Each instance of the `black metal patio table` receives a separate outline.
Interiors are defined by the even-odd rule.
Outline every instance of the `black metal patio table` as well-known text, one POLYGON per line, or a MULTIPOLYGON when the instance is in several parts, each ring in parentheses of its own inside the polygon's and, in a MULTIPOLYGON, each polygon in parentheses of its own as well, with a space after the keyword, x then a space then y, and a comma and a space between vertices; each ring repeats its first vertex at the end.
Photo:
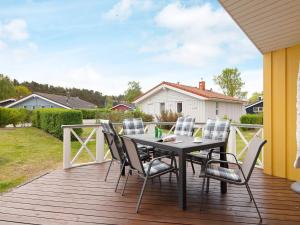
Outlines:
MULTIPOLYGON (((156 147, 162 150, 166 150, 177 154, 179 159, 179 191, 178 189, 179 206, 182 210, 186 209, 186 155, 187 153, 199 150, 205 150, 215 148, 220 148, 220 152, 226 152, 226 141, 218 141, 202 139, 201 143, 193 143, 194 138, 186 136, 177 136, 177 141, 183 141, 179 143, 171 142, 159 142, 159 139, 154 137, 154 135, 146 134, 140 134, 138 135, 124 135, 132 139, 136 142, 142 144, 151 146, 156 147)), ((221 182, 221 192, 226 194, 227 190, 227 186, 226 182, 221 182)), ((220 157, 221 160, 226 160, 226 154, 221 154, 220 157)), ((228 168, 228 164, 221 164, 222 167, 228 168)))

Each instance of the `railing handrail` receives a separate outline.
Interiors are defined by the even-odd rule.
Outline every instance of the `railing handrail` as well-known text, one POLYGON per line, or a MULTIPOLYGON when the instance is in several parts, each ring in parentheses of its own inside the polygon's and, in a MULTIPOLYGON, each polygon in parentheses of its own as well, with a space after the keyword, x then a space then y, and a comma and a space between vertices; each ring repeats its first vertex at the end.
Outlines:
MULTIPOLYGON (((102 125, 98 124, 81 124, 67 125, 63 125, 60 127, 65 128, 77 128, 94 127, 98 127, 102 125)), ((231 126, 237 127, 250 128, 263 128, 263 125, 259 124, 247 124, 235 123, 231 123, 231 126)), ((173 125, 177 122, 144 122, 145 125, 150 125, 154 124, 159 125, 173 125)), ((116 125, 122 125, 122 122, 114 122, 111 124, 116 125)), ((205 123, 201 122, 196 122, 195 125, 205 125, 205 123)))

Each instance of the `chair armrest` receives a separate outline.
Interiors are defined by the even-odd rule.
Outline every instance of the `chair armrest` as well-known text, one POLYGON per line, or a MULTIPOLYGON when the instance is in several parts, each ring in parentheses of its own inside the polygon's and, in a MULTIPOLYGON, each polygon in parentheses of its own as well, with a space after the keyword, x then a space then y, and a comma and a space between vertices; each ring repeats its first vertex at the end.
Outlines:
POLYGON ((223 160, 210 160, 206 163, 205 168, 205 173, 206 175, 207 168, 209 164, 218 163, 225 163, 230 164, 237 165, 239 170, 240 170, 245 180, 246 180, 246 178, 241 166, 238 162, 231 162, 223 160))
POLYGON ((211 149, 208 154, 207 157, 208 161, 211 157, 211 154, 214 153, 220 154, 221 156, 221 154, 225 155, 229 155, 233 156, 237 164, 238 162, 238 161, 236 157, 233 153, 221 152, 214 150, 216 149, 211 149))
POLYGON ((151 168, 153 163, 154 163, 155 160, 158 160, 164 158, 168 158, 168 155, 164 155, 164 156, 157 157, 153 159, 149 162, 149 165, 147 173, 149 174, 151 168))

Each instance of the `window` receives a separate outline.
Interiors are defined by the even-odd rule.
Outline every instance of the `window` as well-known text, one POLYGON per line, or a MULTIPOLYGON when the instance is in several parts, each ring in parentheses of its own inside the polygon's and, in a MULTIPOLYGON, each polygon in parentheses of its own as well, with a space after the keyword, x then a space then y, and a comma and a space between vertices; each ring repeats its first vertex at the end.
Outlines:
POLYGON ((32 109, 35 109, 35 106, 32 106, 32 109))
POLYGON ((182 113, 182 102, 178 102, 177 105, 177 113, 182 113))
POLYGON ((22 107, 25 109, 28 107, 25 105, 22 107))
POLYGON ((216 115, 219 115, 219 104, 220 103, 216 102, 216 115))
POLYGON ((263 107, 253 107, 253 111, 254 113, 258 113, 263 112, 263 107))
POLYGON ((165 110, 165 103, 160 103, 160 112, 164 112, 165 110))

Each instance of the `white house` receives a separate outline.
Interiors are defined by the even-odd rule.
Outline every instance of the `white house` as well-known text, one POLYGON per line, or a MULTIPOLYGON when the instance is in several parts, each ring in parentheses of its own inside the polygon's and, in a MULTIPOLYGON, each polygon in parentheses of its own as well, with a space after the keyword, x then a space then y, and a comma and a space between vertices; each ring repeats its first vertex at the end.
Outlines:
POLYGON ((195 117, 197 122, 204 122, 209 118, 223 117, 226 116, 234 121, 239 122, 241 115, 245 114, 244 105, 244 101, 240 99, 228 96, 205 89, 205 81, 200 81, 198 87, 189 86, 178 83, 163 82, 148 91, 134 101, 137 107, 146 113, 156 116, 160 115, 161 111, 169 111, 181 113, 185 116, 189 115, 195 117))

